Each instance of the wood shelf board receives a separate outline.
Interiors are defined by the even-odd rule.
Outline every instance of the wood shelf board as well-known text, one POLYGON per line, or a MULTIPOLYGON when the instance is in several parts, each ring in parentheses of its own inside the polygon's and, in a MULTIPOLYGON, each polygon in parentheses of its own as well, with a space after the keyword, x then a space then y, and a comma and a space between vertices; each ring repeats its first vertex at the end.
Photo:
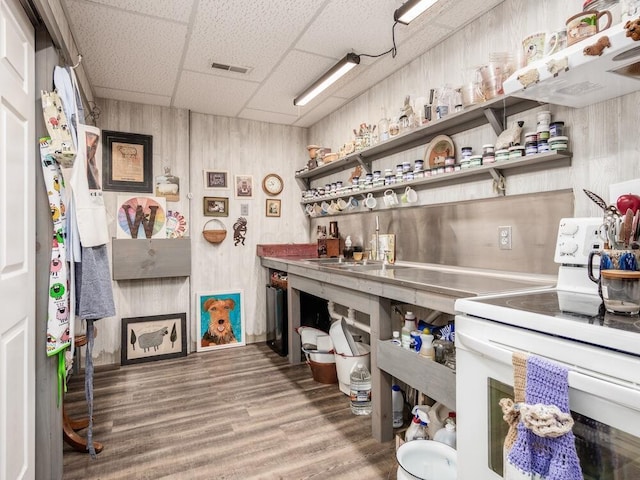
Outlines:
POLYGON ((177 239, 113 239, 112 240, 112 280, 129 280, 153 278, 182 277, 191 275, 191 243, 189 238, 177 239))
POLYGON ((311 204, 324 201, 330 201, 335 199, 361 195, 365 196, 369 193, 380 193, 390 189, 395 191, 404 189, 408 186, 415 188, 422 188, 437 184, 438 186, 454 184, 467 181, 469 177, 477 177, 485 175, 492 179, 491 171, 497 171, 505 175, 517 173, 527 173, 554 168, 561 168, 571 165, 572 152, 565 152, 560 154, 550 152, 520 157, 521 158, 474 167, 456 172, 441 174, 420 179, 395 184, 376 187, 364 190, 360 190, 330 197, 317 198, 300 201, 301 205, 311 204))
POLYGON ((343 158, 300 174, 295 178, 314 178, 348 168, 356 164, 369 165, 374 160, 426 144, 438 135, 445 134, 450 136, 483 125, 490 123, 485 111, 490 109, 504 112, 504 118, 541 105, 538 101, 508 96, 500 96, 486 102, 472 106, 461 112, 452 113, 441 119, 411 130, 388 140, 349 155, 343 158))
POLYGON ((388 340, 377 340, 377 367, 401 381, 409 385, 451 409, 456 410, 456 402, 455 371, 432 360, 427 359, 414 352, 393 344, 388 340))

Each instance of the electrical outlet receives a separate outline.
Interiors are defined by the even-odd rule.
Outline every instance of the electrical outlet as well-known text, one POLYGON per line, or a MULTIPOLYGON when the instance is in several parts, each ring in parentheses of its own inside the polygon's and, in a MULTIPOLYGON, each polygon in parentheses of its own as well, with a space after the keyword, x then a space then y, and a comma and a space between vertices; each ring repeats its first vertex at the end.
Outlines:
POLYGON ((512 226, 498 226, 498 243, 499 249, 504 250, 512 250, 512 226))

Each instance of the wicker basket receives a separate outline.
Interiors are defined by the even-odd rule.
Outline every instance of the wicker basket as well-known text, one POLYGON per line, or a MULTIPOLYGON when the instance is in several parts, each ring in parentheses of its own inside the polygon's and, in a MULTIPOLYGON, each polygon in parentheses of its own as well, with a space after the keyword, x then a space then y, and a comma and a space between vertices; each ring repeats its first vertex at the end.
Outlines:
POLYGON ((209 243, 216 244, 220 243, 226 238, 227 232, 225 225, 221 221, 217 219, 211 219, 204 225, 203 230, 203 236, 209 243), (212 221, 216 225, 210 225, 212 221), (222 227, 220 228, 210 228, 212 227, 222 227))

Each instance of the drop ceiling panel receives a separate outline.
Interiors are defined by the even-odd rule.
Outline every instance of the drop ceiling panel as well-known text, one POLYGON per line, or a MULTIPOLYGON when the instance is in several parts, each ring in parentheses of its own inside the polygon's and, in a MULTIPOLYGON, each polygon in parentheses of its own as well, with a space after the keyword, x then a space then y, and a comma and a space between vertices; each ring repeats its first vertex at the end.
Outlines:
MULTIPOLYGON (((390 49, 392 45, 392 35, 393 15, 395 10, 402 2, 395 0, 390 1, 352 0, 350 1, 333 1, 324 8, 319 16, 304 33, 296 45, 298 49, 335 58, 341 58, 351 51, 375 55, 390 49)), ((360 60, 365 63, 371 63, 371 59, 364 57, 360 60)))
POLYGON ((289 53, 275 71, 260 87, 246 107, 259 110, 268 110, 280 113, 297 116, 299 110, 308 111, 313 104, 303 107, 297 107, 293 105, 293 99, 309 86, 309 78, 318 78, 336 63, 336 59, 330 59, 312 54, 294 50, 289 53))
POLYGON ((208 75, 189 71, 182 73, 172 107, 189 109, 201 113, 210 113, 214 111, 216 115, 236 117, 259 85, 256 83, 231 79, 220 76, 208 75))
POLYGON ((261 81, 268 76, 281 60, 294 42, 313 19, 320 3, 314 0, 283 0, 276 2, 259 2, 252 0, 200 0, 184 67, 193 71, 208 72, 211 61, 226 64, 253 68, 244 78, 253 81, 261 81))
POLYGON ((93 86, 117 90, 158 95, 171 95, 179 69, 181 54, 184 47, 187 27, 175 22, 150 17, 77 0, 67 0, 67 9, 71 26, 88 76, 93 86))
POLYGON ((186 23, 188 22, 193 6, 198 4, 197 0, 92 0, 94 3, 113 7, 148 16, 154 17, 186 23))

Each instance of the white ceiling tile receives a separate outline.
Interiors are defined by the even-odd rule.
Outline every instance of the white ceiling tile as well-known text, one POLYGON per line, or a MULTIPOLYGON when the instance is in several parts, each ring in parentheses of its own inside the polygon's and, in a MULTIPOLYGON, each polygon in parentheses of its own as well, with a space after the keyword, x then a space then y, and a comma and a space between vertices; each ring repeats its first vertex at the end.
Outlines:
POLYGON ((71 25, 79 50, 83 57, 83 63, 88 76, 94 87, 98 87, 171 96, 178 72, 187 30, 186 26, 163 20, 156 19, 81 1, 71 0, 67 2, 71 25))
POLYGON ((203 113, 213 113, 217 115, 234 117, 238 115, 244 105, 258 87, 258 83, 229 79, 221 76, 207 75, 196 72, 186 71, 181 76, 172 107, 184 108, 203 113))
MULTIPOLYGON (((192 9, 195 3, 197 6, 197 0, 91 0, 95 3, 145 15, 152 16, 184 23, 187 23, 192 9)), ((65 3, 70 3, 66 0, 65 3)))
POLYGON ((298 49, 340 59, 351 51, 375 55, 390 49, 392 45, 392 36, 393 14, 395 10, 402 2, 397 0, 332 0, 305 32, 296 45, 298 49))
POLYGON ((297 116, 300 110, 307 111, 312 106, 298 107, 293 105, 293 99, 305 90, 311 83, 334 65, 335 61, 324 57, 294 50, 290 52, 276 70, 261 86, 257 91, 255 95, 247 105, 248 108, 260 110, 268 110, 285 114, 297 116))
POLYGON ((198 11, 185 61, 184 68, 205 73, 210 70, 211 61, 224 64, 249 67, 253 70, 246 75, 246 80, 259 81, 267 77, 291 47, 292 42, 299 36, 313 19, 320 3, 315 0, 281 0, 277 2, 258 2, 254 0, 200 0, 198 11))

